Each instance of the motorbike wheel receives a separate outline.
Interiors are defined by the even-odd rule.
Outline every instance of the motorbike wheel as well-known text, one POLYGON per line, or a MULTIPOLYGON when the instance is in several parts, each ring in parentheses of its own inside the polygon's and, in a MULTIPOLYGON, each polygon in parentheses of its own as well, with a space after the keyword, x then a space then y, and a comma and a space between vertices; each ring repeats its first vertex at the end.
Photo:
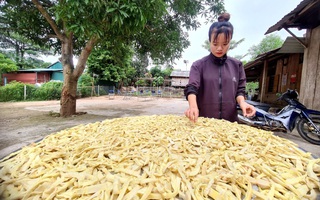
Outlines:
MULTIPOLYGON (((305 119, 301 119, 298 121, 297 128, 298 132, 301 137, 307 141, 311 143, 316 145, 320 145, 320 138, 319 133, 317 134, 315 129, 311 123, 305 119)), ((319 128, 320 128, 320 118, 312 118, 313 123, 319 128)))

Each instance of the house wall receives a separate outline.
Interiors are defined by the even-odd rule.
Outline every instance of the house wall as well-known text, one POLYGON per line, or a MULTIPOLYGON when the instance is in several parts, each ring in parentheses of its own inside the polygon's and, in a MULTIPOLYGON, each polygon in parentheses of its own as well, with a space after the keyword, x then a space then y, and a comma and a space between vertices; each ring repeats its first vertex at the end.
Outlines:
POLYGON ((175 87, 185 87, 188 83, 189 79, 188 78, 176 77, 172 77, 172 80, 171 85, 175 87))
MULTIPOLYGON (((41 72, 37 73, 7 73, 2 75, 2 80, 5 81, 5 78, 7 84, 13 81, 17 81, 19 82, 31 84, 47 82, 48 81, 50 81, 50 74, 45 72, 41 72)), ((4 82, 3 83, 4 85, 4 82)))
POLYGON ((53 72, 51 78, 51 80, 62 81, 64 80, 63 72, 53 72))
POLYGON ((311 109, 320 110, 320 66, 320 25, 314 29, 308 29, 306 33, 307 48, 305 49, 304 56, 304 60, 302 72, 301 82, 300 101, 306 106, 311 109))
POLYGON ((265 68, 264 72, 261 76, 260 84, 264 87, 261 91, 262 92, 261 97, 261 102, 268 103, 277 104, 281 104, 281 102, 276 102, 278 97, 278 93, 282 93, 289 89, 300 91, 300 87, 302 68, 302 54, 297 53, 295 54, 280 54, 277 58, 270 60, 266 61, 264 67, 265 68), (264 76, 265 80, 263 81, 264 76))

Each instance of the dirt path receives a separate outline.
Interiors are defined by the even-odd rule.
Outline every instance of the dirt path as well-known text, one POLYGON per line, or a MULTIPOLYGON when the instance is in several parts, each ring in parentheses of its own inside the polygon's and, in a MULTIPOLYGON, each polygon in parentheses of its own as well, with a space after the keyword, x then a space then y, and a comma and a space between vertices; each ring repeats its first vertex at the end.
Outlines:
MULTIPOLYGON (((59 101, 24 102, 10 103, 0 103, 0 159, 10 153, 19 149, 24 146, 37 141, 52 133, 81 124, 86 124, 113 118, 130 116, 147 115, 170 114, 182 115, 188 106, 187 100, 180 98, 153 98, 131 97, 129 100, 121 96, 116 96, 112 98, 105 96, 100 97, 77 99, 77 112, 86 112, 87 114, 66 118, 54 117, 49 113, 59 113, 60 105, 59 101)), ((277 133, 275 134, 293 141, 298 144, 300 148, 312 153, 316 157, 320 157, 320 146, 313 145, 305 141, 295 131, 291 134, 277 133)))
POLYGON ((0 158, 1 158, 18 149, 33 142, 40 140, 47 135, 68 128, 81 124, 85 124, 112 118, 116 118, 130 116, 164 114, 173 114, 182 115, 188 104, 186 100, 182 99, 151 98, 133 97, 129 99, 121 96, 116 96, 112 98, 105 96, 100 97, 86 98, 77 100, 77 112, 85 112, 88 114, 79 115, 68 118, 53 117, 52 113, 59 113, 60 105, 59 101, 24 102, 10 103, 0 103, 0 158))

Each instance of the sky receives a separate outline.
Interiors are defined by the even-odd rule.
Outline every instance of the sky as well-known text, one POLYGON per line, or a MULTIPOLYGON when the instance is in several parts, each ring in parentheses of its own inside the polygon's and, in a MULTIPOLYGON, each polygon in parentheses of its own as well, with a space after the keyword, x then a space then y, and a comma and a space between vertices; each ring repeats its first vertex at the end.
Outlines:
MULTIPOLYGON (((231 22, 234 28, 233 40, 238 41, 243 38, 245 39, 238 47, 228 52, 228 56, 242 55, 246 54, 249 48, 260 43, 266 35, 264 34, 268 29, 279 21, 287 14, 296 8, 297 6, 302 0, 224 0, 226 10, 231 16, 229 22, 231 22)), ((208 50, 204 49, 202 46, 208 38, 208 31, 211 23, 205 24, 203 22, 201 27, 194 31, 189 31, 189 40, 191 44, 183 53, 181 59, 175 60, 174 69, 189 70, 193 62, 209 54, 208 50), (187 64, 183 63, 185 59, 189 62, 187 64)), ((288 32, 283 29, 272 33, 279 35, 284 41, 288 36, 292 36, 288 32)), ((44 60, 52 63, 57 61, 58 56, 49 56, 44 58, 44 60)), ((297 29, 289 29, 297 36, 303 36, 305 30, 298 31, 297 29)), ((76 59, 74 59, 75 63, 76 59)))
MULTIPOLYGON (((248 49, 254 45, 257 45, 266 37, 265 32, 279 21, 287 14, 296 8, 297 6, 303 0, 225 0, 225 9, 231 16, 229 22, 231 22, 234 28, 233 40, 238 41, 243 38, 246 39, 238 47, 228 52, 228 56, 243 55, 248 52, 248 49)), ((191 44, 184 52, 181 59, 175 61, 176 63, 174 66, 175 69, 185 70, 189 70, 193 62, 209 54, 209 51, 201 47, 208 38, 208 31, 211 23, 205 24, 203 22, 203 25, 195 31, 189 31, 189 40, 191 44), (187 60, 187 65, 182 61, 187 60)), ((283 29, 282 30, 273 32, 273 33, 279 35, 284 41, 288 36, 292 36, 288 32, 283 29)), ((303 36, 306 30, 289 29, 297 36, 303 36)))

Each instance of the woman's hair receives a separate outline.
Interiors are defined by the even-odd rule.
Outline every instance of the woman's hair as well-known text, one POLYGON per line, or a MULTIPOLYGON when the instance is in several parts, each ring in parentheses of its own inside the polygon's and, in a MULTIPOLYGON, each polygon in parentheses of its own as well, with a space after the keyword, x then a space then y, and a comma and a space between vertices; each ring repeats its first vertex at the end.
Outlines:
POLYGON ((213 33, 214 35, 214 40, 216 40, 219 34, 224 33, 226 37, 226 39, 232 38, 233 34, 233 27, 231 23, 229 22, 230 16, 230 14, 228 13, 222 13, 218 18, 218 22, 214 22, 210 27, 209 32, 209 40, 211 43, 211 37, 213 33))

